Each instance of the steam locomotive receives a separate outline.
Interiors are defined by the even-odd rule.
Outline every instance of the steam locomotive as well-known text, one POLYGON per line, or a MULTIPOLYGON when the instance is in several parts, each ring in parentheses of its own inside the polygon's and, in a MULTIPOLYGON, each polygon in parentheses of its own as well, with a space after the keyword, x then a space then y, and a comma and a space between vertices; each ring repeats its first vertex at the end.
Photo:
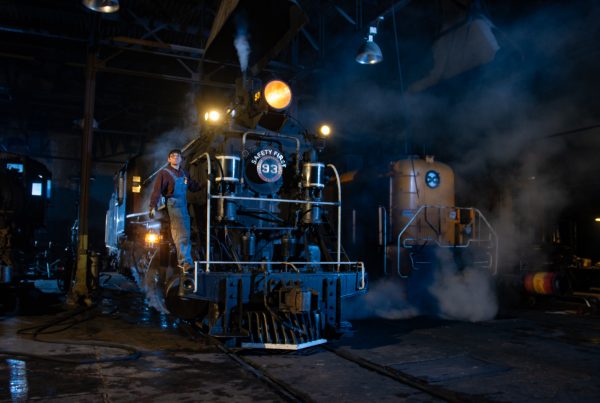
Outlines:
POLYGON ((324 148, 324 138, 306 131, 282 133, 292 100, 290 86, 262 71, 271 58, 281 51, 308 19, 296 1, 264 0, 221 1, 203 56, 220 64, 204 63, 204 73, 215 79, 236 80, 235 92, 227 107, 207 113, 196 137, 183 148, 184 166, 194 180, 201 184, 201 191, 186 196, 191 217, 193 272, 182 273, 176 266, 176 254, 169 240, 168 219, 150 220, 146 214, 153 176, 144 157, 133 158, 115 175, 115 188, 106 217, 106 245, 117 267, 126 272, 133 268, 133 275, 148 293, 150 304, 159 309, 201 324, 209 334, 226 338, 245 347, 296 349, 322 343, 340 331, 342 299, 367 292, 367 276, 362 262, 348 259, 341 245, 341 196, 339 176, 335 166, 320 161, 319 152, 324 148), (332 188, 331 197, 325 197, 327 188, 332 188))
POLYGON ((341 245, 341 206, 340 179, 335 166, 321 162, 318 156, 324 145, 324 138, 307 132, 286 134, 279 132, 286 115, 280 111, 290 102, 291 93, 288 86, 280 80, 271 81, 264 86, 256 79, 238 80, 236 102, 227 108, 223 120, 218 120, 216 112, 207 113, 199 135, 182 150, 191 178, 202 184, 202 191, 188 196, 193 235, 192 239, 195 264, 193 273, 182 274, 177 268, 166 220, 150 220, 143 210, 147 208, 153 174, 143 171, 147 165, 142 158, 130 161, 115 177, 115 190, 107 213, 106 245, 120 268, 126 271, 132 268, 141 285, 153 293, 151 304, 183 318, 200 320, 212 335, 241 339, 244 347, 284 348, 295 349, 325 342, 325 338, 339 332, 342 299, 367 291, 367 279, 363 262, 348 260, 341 245), (325 189, 332 187, 331 198, 325 197, 325 189))

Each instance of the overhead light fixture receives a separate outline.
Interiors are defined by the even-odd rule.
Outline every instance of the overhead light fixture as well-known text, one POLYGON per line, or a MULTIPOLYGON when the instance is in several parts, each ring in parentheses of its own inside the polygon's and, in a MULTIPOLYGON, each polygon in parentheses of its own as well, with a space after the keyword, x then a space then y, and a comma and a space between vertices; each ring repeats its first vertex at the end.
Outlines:
POLYGON ((356 61, 361 64, 375 64, 380 62, 383 60, 383 56, 380 47, 375 43, 373 38, 377 33, 377 27, 380 21, 384 18, 380 16, 377 20, 376 25, 369 26, 369 34, 364 43, 360 47, 355 58, 356 61))
POLYGON ((89 9, 97 12, 104 13, 111 13, 115 12, 119 10, 119 0, 82 0, 82 4, 89 9))

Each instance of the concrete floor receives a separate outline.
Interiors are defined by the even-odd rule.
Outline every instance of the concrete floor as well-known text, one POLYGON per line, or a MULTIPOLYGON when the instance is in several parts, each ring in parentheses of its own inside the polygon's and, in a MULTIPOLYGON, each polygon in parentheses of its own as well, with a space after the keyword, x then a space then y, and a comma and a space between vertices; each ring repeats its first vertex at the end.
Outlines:
MULTIPOLYGON (((73 360, 116 359, 105 363, 63 363, 30 357, 0 356, 0 401, 121 402, 172 401, 281 401, 286 399, 217 349, 201 339, 194 339, 172 319, 144 306, 141 296, 135 294, 111 292, 98 302, 98 306, 77 317, 77 322, 64 322, 69 328, 59 332, 37 336, 45 342, 31 340, 29 336, 17 334, 17 330, 49 322, 66 313, 48 313, 5 317, 0 318, 0 350, 73 360), (134 348, 141 354, 134 359, 127 359, 131 351, 103 346, 71 344, 82 339, 124 344, 134 348)), ((600 325, 597 317, 582 314, 562 305, 559 309, 541 308, 512 312, 492 321, 477 323, 454 322, 420 318, 405 320, 370 319, 354 322, 354 331, 330 345, 399 372, 416 377, 432 385, 463 393, 474 401, 551 402, 600 402, 600 325)), ((434 397, 346 361, 326 350, 316 347, 297 353, 243 352, 244 358, 281 381, 304 393, 307 401, 440 401, 434 397)), ((45 331, 62 330, 58 326, 45 331)))

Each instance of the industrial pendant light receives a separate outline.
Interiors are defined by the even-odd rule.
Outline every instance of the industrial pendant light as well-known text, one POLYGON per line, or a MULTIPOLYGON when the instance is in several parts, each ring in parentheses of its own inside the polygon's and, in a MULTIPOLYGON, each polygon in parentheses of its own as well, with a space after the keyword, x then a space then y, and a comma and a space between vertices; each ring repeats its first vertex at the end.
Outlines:
MULTIPOLYGON (((355 58, 356 61, 361 64, 375 64, 380 62, 384 59, 380 48, 374 41, 374 37, 377 32, 377 26, 370 26, 369 29, 369 34, 364 43, 360 47, 355 58)), ((384 18, 379 16, 377 20, 377 25, 384 18)))
MULTIPOLYGON (((360 47, 358 51, 355 59, 358 63, 363 64, 375 64, 380 62, 384 59, 380 47, 371 39, 367 39, 360 47)), ((373 38, 370 35, 369 38, 373 38)))
POLYGON ((89 9, 97 12, 106 13, 111 13, 115 12, 119 10, 119 0, 82 0, 82 4, 89 9))

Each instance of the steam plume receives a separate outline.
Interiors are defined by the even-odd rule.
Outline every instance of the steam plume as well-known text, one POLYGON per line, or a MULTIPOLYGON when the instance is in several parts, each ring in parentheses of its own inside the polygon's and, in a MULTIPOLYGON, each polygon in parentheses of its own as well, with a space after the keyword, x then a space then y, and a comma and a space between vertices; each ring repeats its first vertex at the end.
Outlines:
POLYGON ((248 62, 250 51, 250 46, 247 39, 246 30, 240 29, 234 41, 234 45, 236 49, 238 56, 240 64, 241 70, 244 74, 246 71, 248 66, 248 62))
POLYGON ((347 300, 342 310, 345 319, 362 319, 370 317, 380 317, 388 319, 406 319, 419 315, 419 310, 407 301, 404 286, 399 281, 387 280, 383 280, 373 284, 370 288, 369 292, 365 295, 347 300))
POLYGON ((439 269, 435 271, 432 285, 427 289, 435 299, 440 317, 448 319, 462 320, 474 322, 493 319, 498 311, 498 305, 491 277, 485 270, 468 267, 461 270, 457 269, 450 251, 442 249, 436 254, 441 263, 439 269))

